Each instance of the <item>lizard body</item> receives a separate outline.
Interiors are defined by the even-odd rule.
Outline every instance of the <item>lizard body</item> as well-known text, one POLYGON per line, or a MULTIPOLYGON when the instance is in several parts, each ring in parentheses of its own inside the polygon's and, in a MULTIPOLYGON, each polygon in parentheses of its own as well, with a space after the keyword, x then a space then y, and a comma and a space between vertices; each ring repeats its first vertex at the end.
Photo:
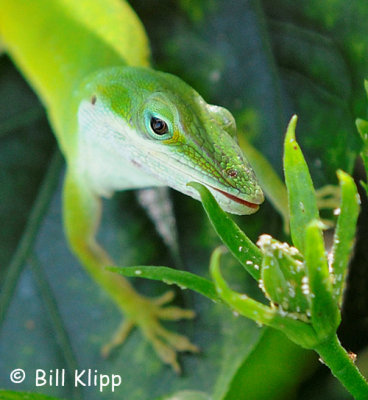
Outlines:
POLYGON ((237 143, 235 122, 230 112, 223 108, 207 104, 195 90, 175 76, 149 68, 149 48, 142 24, 126 2, 119 0, 52 0, 0 0, 0 37, 7 51, 44 103, 52 126, 67 164, 63 198, 65 231, 71 248, 87 270, 107 291, 127 316, 116 341, 122 341, 133 326, 138 325, 163 360, 177 369, 176 350, 196 350, 185 337, 165 330, 160 323, 160 319, 192 318, 192 312, 174 307, 161 307, 169 299, 151 300, 136 293, 128 281, 105 270, 105 265, 112 265, 113 261, 95 239, 101 212, 100 197, 109 197, 114 191, 155 186, 168 186, 198 199, 198 194, 186 184, 195 180, 208 187, 224 210, 238 214, 249 214, 255 212, 264 198, 252 170, 237 143))

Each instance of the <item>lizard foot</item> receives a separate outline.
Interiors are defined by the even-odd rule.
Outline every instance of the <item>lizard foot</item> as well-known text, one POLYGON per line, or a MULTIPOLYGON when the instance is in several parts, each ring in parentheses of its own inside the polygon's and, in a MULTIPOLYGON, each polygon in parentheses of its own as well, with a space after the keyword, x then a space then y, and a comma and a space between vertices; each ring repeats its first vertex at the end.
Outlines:
POLYGON ((139 327, 144 335, 151 344, 162 361, 170 365, 178 373, 180 373, 180 367, 177 360, 177 352, 181 351, 198 352, 199 350, 195 345, 191 343, 187 337, 170 331, 163 327, 160 320, 169 320, 174 321, 184 319, 192 319, 196 314, 191 310, 182 309, 175 306, 164 306, 174 298, 174 292, 170 291, 160 297, 155 299, 150 299, 142 297, 138 299, 139 304, 135 304, 137 311, 133 313, 134 317, 127 317, 116 332, 111 341, 102 348, 102 354, 105 358, 110 354, 112 350, 123 343, 131 331, 135 326, 139 327))

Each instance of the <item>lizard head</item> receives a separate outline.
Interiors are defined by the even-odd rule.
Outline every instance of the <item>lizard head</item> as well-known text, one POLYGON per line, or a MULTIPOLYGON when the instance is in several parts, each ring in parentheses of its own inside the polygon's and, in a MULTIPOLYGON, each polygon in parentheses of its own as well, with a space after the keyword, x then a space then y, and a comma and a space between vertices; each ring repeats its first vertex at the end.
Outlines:
POLYGON ((154 177, 158 181, 199 200, 199 194, 187 184, 192 181, 199 182, 208 188, 225 211, 236 214, 250 214, 256 212, 263 200, 263 195, 251 166, 237 143, 235 121, 231 113, 224 108, 207 104, 195 90, 175 76, 145 68, 125 67, 112 69, 108 80, 105 73, 102 80, 97 76, 95 80, 93 102, 102 101, 102 107, 114 113, 113 129, 117 138, 116 149, 120 147, 124 156, 131 160, 133 166, 154 177))

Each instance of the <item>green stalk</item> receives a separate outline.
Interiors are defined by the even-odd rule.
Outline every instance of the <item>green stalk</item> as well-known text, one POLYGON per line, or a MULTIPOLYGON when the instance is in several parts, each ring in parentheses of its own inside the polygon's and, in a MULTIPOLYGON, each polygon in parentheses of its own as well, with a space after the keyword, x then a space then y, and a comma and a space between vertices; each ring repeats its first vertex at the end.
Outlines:
POLYGON ((362 375, 354 363, 340 343, 336 335, 332 335, 329 339, 318 346, 314 349, 321 357, 323 361, 330 369, 333 374, 345 387, 353 396, 355 400, 368 400, 368 383, 362 375))

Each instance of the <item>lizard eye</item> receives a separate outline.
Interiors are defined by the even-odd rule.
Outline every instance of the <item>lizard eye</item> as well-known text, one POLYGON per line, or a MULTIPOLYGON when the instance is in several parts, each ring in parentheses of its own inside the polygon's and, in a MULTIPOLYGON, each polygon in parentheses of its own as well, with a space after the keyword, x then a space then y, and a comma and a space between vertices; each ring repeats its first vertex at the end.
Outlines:
POLYGON ((150 124, 150 126, 153 132, 158 135, 165 135, 169 131, 167 123, 163 120, 159 118, 155 117, 151 117, 150 124))
POLYGON ((144 122, 144 131, 150 138, 156 140, 165 142, 173 138, 174 134, 174 129, 173 124, 175 119, 169 109, 164 108, 160 103, 154 103, 151 107, 147 107, 144 111, 144 120, 141 122, 144 122))

